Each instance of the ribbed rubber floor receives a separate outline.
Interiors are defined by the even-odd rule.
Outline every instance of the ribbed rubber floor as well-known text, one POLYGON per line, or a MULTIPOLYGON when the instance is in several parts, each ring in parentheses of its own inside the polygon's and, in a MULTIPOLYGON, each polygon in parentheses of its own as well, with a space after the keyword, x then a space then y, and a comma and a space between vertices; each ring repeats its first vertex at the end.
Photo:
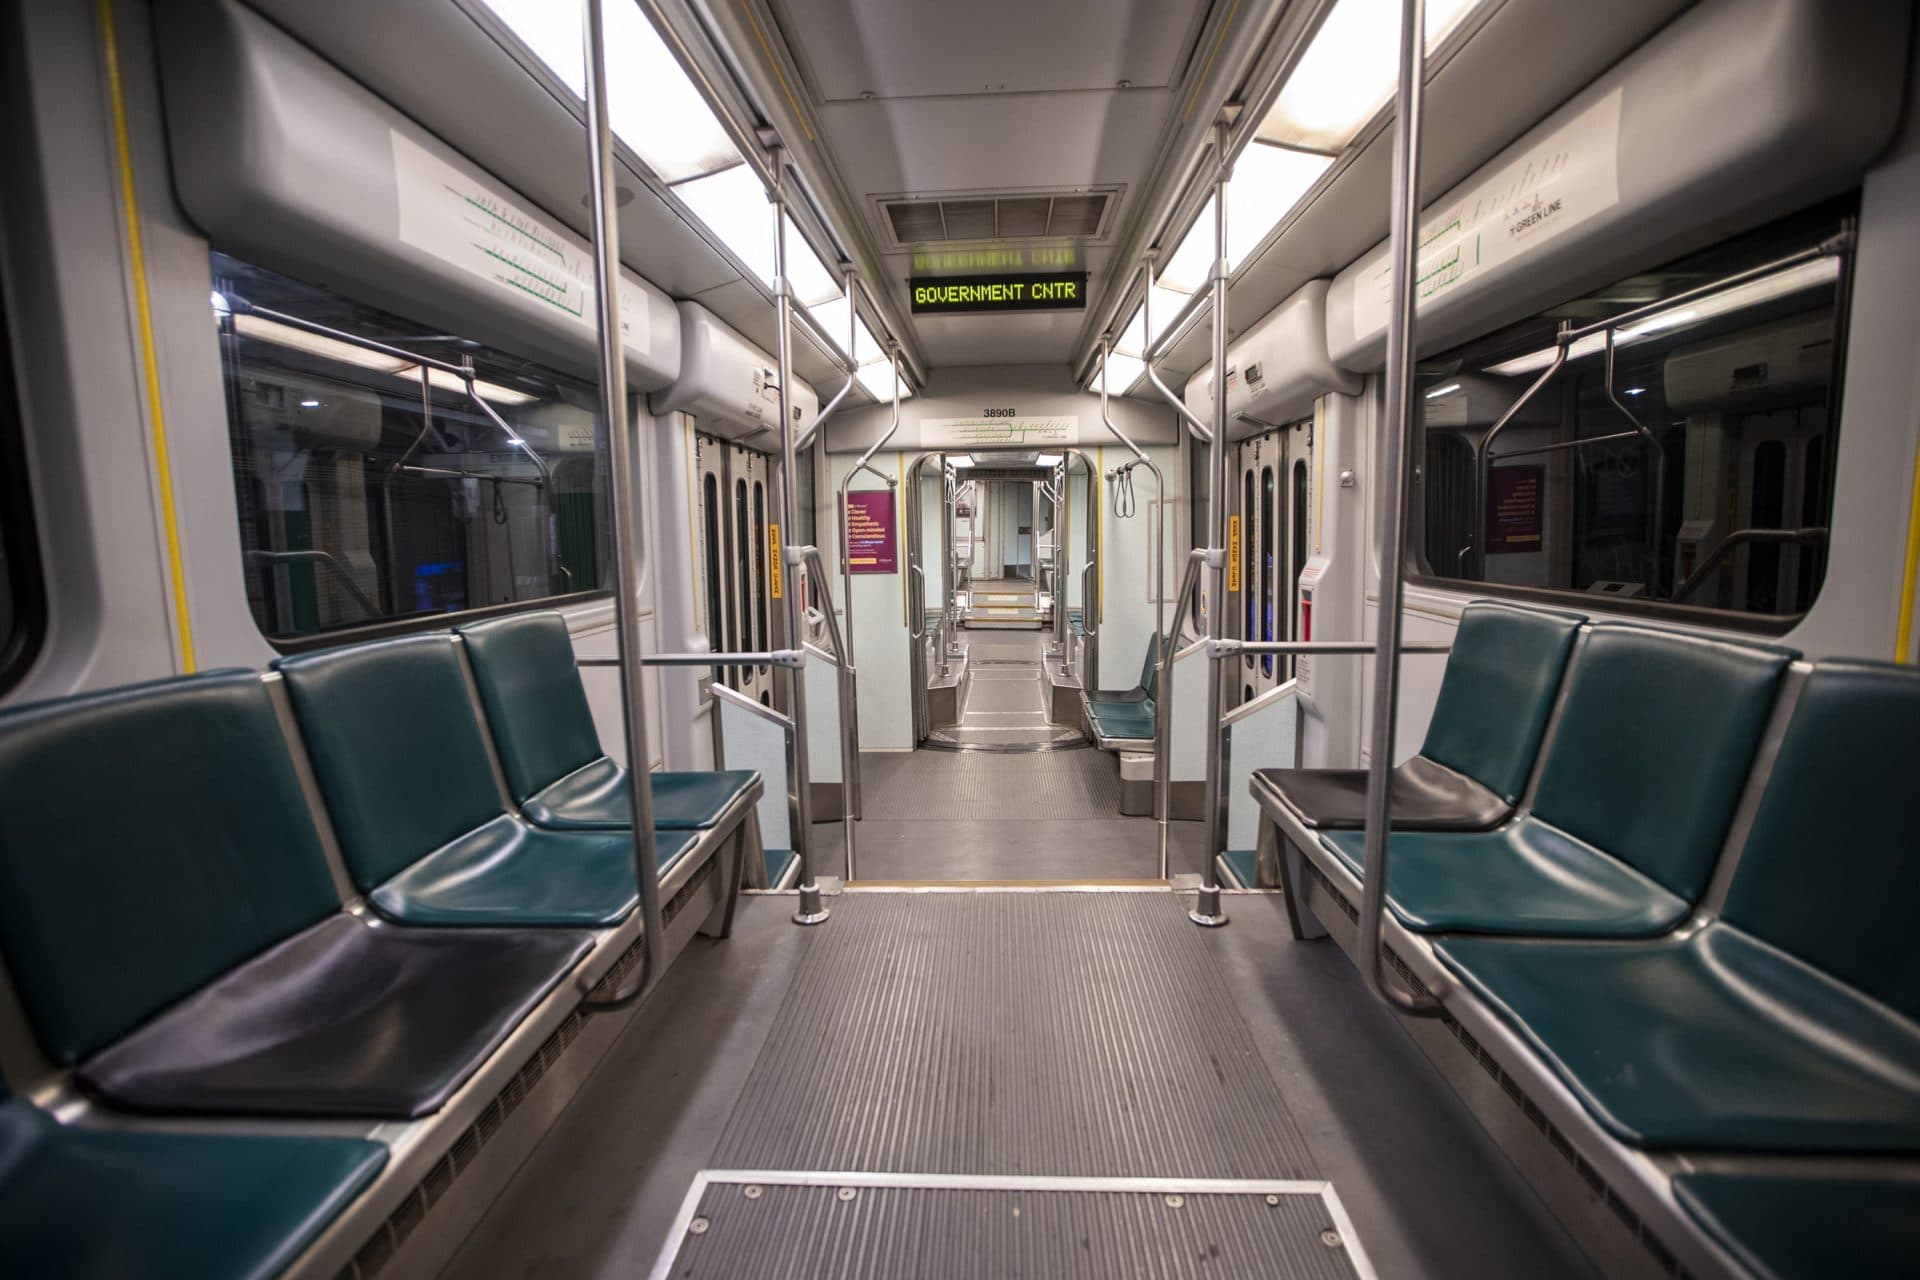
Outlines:
POLYGON ((958 821, 1056 819, 1113 819, 1119 814, 1120 782, 1116 760, 1110 753, 1081 750, 1007 755, 985 752, 918 751, 910 753, 867 753, 861 758, 864 817, 871 820, 958 821))
POLYGON ((971 1277, 1143 1276, 1192 1278, 1265 1277, 1274 1280, 1343 1280, 1360 1275, 1323 1199, 1315 1194, 1195 1194, 1174 1196, 1154 1192, 993 1190, 919 1187, 839 1187, 713 1183, 708 1185, 695 1211, 701 1229, 684 1235, 670 1275, 689 1277, 971 1277))
POLYGON ((1294 1179, 1315 1177, 1310 1154, 1240 1015, 1225 994, 1214 959, 1185 915, 1185 898, 1167 893, 904 893, 847 893, 832 900, 833 918, 817 929, 710 1167, 958 1174, 1294 1179))

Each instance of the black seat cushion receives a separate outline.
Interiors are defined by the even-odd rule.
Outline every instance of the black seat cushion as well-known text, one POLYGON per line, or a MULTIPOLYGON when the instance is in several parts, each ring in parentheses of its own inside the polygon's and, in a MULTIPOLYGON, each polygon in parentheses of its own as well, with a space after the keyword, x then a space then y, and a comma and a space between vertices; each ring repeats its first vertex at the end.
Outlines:
POLYGON ((590 935, 573 931, 424 930, 375 925, 341 913, 295 935, 240 966, 81 1064, 77 1079, 91 1094, 128 1109, 158 1113, 415 1118, 440 1108, 590 948, 590 935))
MULTIPOLYGON (((1418 754, 1399 765, 1391 775, 1391 825, 1397 829, 1443 831, 1485 831, 1509 817, 1513 807, 1480 782, 1418 754)), ((1367 783, 1366 770, 1266 769, 1254 772, 1250 786, 1255 797, 1269 812, 1282 807, 1306 827, 1321 830, 1359 829, 1364 826, 1367 783)))

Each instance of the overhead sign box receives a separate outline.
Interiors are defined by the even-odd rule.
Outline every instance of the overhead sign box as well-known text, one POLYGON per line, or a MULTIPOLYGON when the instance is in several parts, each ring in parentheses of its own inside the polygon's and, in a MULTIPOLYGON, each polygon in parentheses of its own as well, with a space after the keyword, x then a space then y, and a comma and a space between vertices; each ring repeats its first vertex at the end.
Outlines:
POLYGON ((970 313, 1039 310, 1084 310, 1088 272, 1041 272, 1017 274, 911 278, 912 311, 917 314, 970 313))

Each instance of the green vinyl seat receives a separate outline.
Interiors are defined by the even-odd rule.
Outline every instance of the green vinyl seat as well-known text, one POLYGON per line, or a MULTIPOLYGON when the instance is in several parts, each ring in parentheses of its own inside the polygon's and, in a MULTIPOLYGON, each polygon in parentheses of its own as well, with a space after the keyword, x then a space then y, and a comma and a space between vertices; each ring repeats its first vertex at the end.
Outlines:
POLYGON ((584 933, 402 931, 343 911, 269 694, 252 672, 215 672, 43 703, 0 715, 0 949, 44 1053, 91 1095, 126 1110, 169 1114, 412 1118, 438 1110, 577 964, 591 943, 584 933))
POLYGON ((1722 917, 1685 936, 1611 945, 1589 941, 1448 937, 1435 948, 1444 963, 1518 1032, 1605 1128, 1625 1142, 1658 1149, 1920 1155, 1920 960, 1906 941, 1920 896, 1913 877, 1908 807, 1914 726, 1920 724, 1920 670, 1838 661, 1817 665, 1804 686, 1731 881, 1722 917))
MULTIPOLYGON (((1390 773, 1392 826, 1397 830, 1483 831, 1507 819, 1526 786, 1582 617, 1479 600, 1464 609, 1448 658, 1435 708, 1421 749, 1390 773)), ((1283 813, 1308 830, 1353 830, 1365 824, 1367 770, 1290 768, 1256 770, 1249 783, 1253 795, 1270 817, 1283 813)))
POLYGON ((384 1144, 355 1138, 186 1134, 70 1127, 0 1089, 0 1275, 112 1280, 135 1276, 191 1276, 214 1280, 267 1280, 282 1273, 382 1170, 389 1155, 384 1144))
POLYGON ((1825 1177, 1694 1171, 1674 1177, 1674 1194, 1682 1208, 1759 1280, 1828 1280, 1831 1276, 1856 1280, 1909 1280, 1920 1266, 1920 1179, 1864 1175, 1825 1177))
MULTIPOLYGON (((1488 832, 1394 832, 1390 835, 1387 900, 1399 922, 1417 932, 1583 937, 1646 937, 1666 932, 1684 919, 1707 885, 1773 705, 1781 677, 1793 655, 1786 650, 1618 624, 1595 626, 1571 664, 1561 717, 1530 810, 1504 827, 1488 832)), ((1359 875, 1365 843, 1362 831, 1323 831, 1320 842, 1359 875)))
POLYGON ((1234 887, 1245 888, 1258 888, 1257 851, 1251 849, 1223 851, 1220 858, 1234 883, 1234 887))
POLYGON ((1149 636, 1138 684, 1133 688, 1122 691, 1086 691, 1082 698, 1090 707, 1123 704, 1151 703, 1157 696, 1157 683, 1161 642, 1161 638, 1156 631, 1149 636))
MULTIPOLYGON (((556 611, 533 611, 467 624, 456 629, 465 644, 490 730, 512 793, 526 818, 536 826, 557 830, 624 830, 633 825, 627 770, 603 753, 575 660, 564 618, 556 611)), ((654 772, 651 777, 655 829, 694 830, 711 828, 761 784, 755 771, 708 772, 654 772)))
POLYGON ((1152 701, 1132 703, 1088 704, 1084 709, 1091 730, 1097 739, 1125 741, 1151 741, 1155 736, 1155 709, 1152 701))
MULTIPOLYGON (((552 831, 525 823, 505 811, 452 636, 430 633, 279 660, 281 671, 349 872, 380 914, 402 923, 459 926, 599 928, 618 923, 634 909, 638 893, 629 831, 552 831)), ((656 832, 663 872, 696 843, 688 833, 656 832)))
POLYGON ((767 886, 771 888, 781 887, 790 871, 794 868, 798 860, 797 852, 789 849, 763 849, 763 855, 767 886))

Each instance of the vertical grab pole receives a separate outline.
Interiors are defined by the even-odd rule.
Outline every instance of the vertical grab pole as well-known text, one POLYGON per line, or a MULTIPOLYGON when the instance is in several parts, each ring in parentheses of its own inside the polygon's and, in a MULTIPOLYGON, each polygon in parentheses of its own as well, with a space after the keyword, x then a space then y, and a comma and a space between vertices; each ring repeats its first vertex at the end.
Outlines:
MULTIPOLYGON (((787 274, 785 162, 783 147, 771 147, 773 183, 769 197, 774 214, 778 385, 782 466, 777 506, 784 577, 805 564, 807 548, 792 546, 797 508, 797 453, 792 390, 792 293, 787 274)), ((792 769, 795 852, 800 865, 798 906, 792 918, 796 924, 811 925, 825 921, 830 913, 823 901, 810 848, 812 812, 807 709, 804 683, 797 668, 785 668, 793 743, 792 769)), ((788 643, 799 649, 805 634, 804 601, 796 584, 788 584, 782 594, 788 643)))
MULTIPOLYGON (((1212 354, 1214 377, 1212 425, 1209 446, 1209 545, 1206 557, 1210 578, 1207 636, 1212 644, 1221 640, 1227 608, 1227 445, 1226 366, 1228 267, 1227 256, 1227 201, 1230 166, 1228 151, 1229 124, 1223 119, 1215 123, 1214 231, 1216 244, 1212 273, 1212 354)), ((1205 805, 1206 839, 1200 885, 1190 917, 1196 924, 1212 928, 1227 924, 1215 863, 1223 848, 1226 825, 1227 736, 1219 721, 1223 708, 1224 668, 1209 646, 1207 666, 1207 695, 1202 715, 1206 718, 1205 805)))
POLYGON ((1430 995, 1414 995, 1387 984, 1382 968, 1382 931, 1388 873, 1392 775, 1399 672, 1405 560, 1402 535, 1407 493, 1406 441, 1411 432, 1420 144, 1424 93, 1424 0, 1402 0, 1390 239, 1391 297, 1385 374, 1386 396, 1376 531, 1380 584, 1364 836, 1364 890, 1359 922, 1360 965, 1368 985, 1381 1000, 1400 1011, 1417 1016, 1437 1016, 1441 1005, 1430 995))
POLYGON ((613 146, 607 106, 603 0, 588 0, 584 8, 591 222, 602 416, 607 423, 611 457, 619 672, 633 824, 633 847, 641 923, 644 962, 631 987, 613 994, 606 1003, 626 1003, 649 989, 665 969, 665 936, 659 892, 639 613, 641 520, 634 441, 637 426, 629 414, 619 296, 620 262, 613 176, 613 146))

